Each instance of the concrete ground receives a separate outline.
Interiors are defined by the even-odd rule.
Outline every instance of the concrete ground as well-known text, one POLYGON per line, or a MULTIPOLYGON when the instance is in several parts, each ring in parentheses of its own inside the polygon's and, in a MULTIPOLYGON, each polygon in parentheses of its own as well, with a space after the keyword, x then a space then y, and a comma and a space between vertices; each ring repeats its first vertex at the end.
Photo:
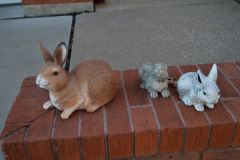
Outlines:
MULTIPOLYGON (((23 79, 30 76, 37 76, 39 72, 41 67, 45 64, 40 50, 38 46, 38 42, 41 42, 52 54, 59 42, 65 41, 68 45, 69 40, 72 20, 72 16, 63 16, 61 17, 32 18, 30 19, 4 20, 0 20, 0 46, 1 50, 0 55, 0 95, 0 133, 5 125, 5 121, 13 103, 16 97, 20 91, 21 84, 23 79)), ((0 155, 0 160, 2 160, 4 156, 0 155)))
POLYGON ((100 11, 96 13, 91 13, 78 15, 76 21, 73 45, 71 68, 75 66, 80 62, 96 58, 104 60, 110 64, 113 68, 122 70, 139 68, 147 62, 162 62, 168 65, 201 64, 234 61, 240 60, 240 47, 239 43, 240 37, 240 6, 237 2, 227 0, 223 2, 214 0, 209 3, 198 1, 198 3, 189 5, 186 0, 180 1, 172 6, 169 1, 163 1, 158 3, 159 7, 153 7, 149 6, 145 8, 121 9, 111 10, 107 7, 105 12, 102 5, 100 11))
MULTIPOLYGON (((72 50, 72 56, 70 66, 71 69, 81 62, 92 59, 102 59, 109 63, 113 69, 118 69, 122 70, 142 67, 145 62, 162 62, 168 65, 198 64, 203 63, 235 61, 240 61, 240 23, 239 19, 240 15, 240 5, 233 0, 151 0, 147 1, 143 0, 106 0, 106 4, 96 5, 96 12, 90 13, 85 13, 77 15, 72 50)), ((0 55, 0 111, 0 133, 4 126, 6 118, 10 110, 11 106, 20 90, 20 87, 23 79, 29 76, 37 76, 41 67, 45 64, 37 43, 40 42, 52 53, 59 42, 63 41, 68 43, 70 35, 72 20, 72 16, 62 16, 39 18, 23 18, 23 14, 21 6, 14 6, 10 7, 0 7, 0 46, 1 50, 0 55)), ((0 155, 0 160, 4 158, 0 155)))

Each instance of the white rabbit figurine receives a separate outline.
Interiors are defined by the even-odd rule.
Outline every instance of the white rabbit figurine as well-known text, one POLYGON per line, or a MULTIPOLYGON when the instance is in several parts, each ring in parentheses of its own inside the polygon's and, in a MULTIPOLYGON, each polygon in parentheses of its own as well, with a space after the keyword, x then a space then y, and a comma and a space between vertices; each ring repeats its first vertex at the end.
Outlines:
POLYGON ((183 74, 180 78, 177 83, 177 90, 179 94, 179 96, 185 104, 189 106, 194 105, 195 109, 198 111, 204 111, 204 109, 203 104, 207 107, 212 109, 217 102, 220 97, 220 90, 216 84, 217 76, 217 68, 216 64, 214 64, 208 76, 207 77, 199 70, 196 72, 190 72, 183 74))
POLYGON ((51 107, 55 107, 63 111, 61 115, 61 119, 68 119, 73 112, 78 109, 85 109, 89 112, 93 112, 103 105, 107 103, 113 99, 116 93, 116 85, 115 76, 110 66, 105 62, 101 60, 92 60, 84 62, 78 65, 69 73, 64 70, 63 65, 67 58, 67 49, 65 43, 60 43, 56 49, 53 57, 39 42, 39 46, 42 52, 46 64, 42 67, 38 76, 36 82, 40 87, 45 89, 49 91, 50 100, 43 104, 43 108, 47 109, 51 107))

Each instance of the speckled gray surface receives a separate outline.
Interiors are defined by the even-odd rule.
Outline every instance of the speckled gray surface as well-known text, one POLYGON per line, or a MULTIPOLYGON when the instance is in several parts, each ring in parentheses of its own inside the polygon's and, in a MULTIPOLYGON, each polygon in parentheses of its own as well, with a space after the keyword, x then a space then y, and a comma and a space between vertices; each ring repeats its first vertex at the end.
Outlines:
POLYGON ((143 9, 148 8, 165 7, 172 6, 194 5, 209 4, 218 4, 231 3, 235 3, 234 0, 146 0, 130 0, 132 1, 126 0, 105 0, 105 3, 101 4, 95 4, 95 7, 97 12, 106 11, 125 10, 126 9, 135 9, 139 8, 143 9))
POLYGON ((236 3, 228 3, 226 4, 210 4, 200 5, 178 6, 154 8, 124 10, 118 11, 87 13, 78 15, 76 21, 74 39, 71 63, 71 69, 81 62, 92 59, 100 59, 104 60, 111 65, 113 69, 125 70, 128 69, 139 68, 147 62, 162 62, 168 65, 176 65, 199 64, 217 62, 240 61, 240 23, 239 19, 240 15, 240 5, 236 3))

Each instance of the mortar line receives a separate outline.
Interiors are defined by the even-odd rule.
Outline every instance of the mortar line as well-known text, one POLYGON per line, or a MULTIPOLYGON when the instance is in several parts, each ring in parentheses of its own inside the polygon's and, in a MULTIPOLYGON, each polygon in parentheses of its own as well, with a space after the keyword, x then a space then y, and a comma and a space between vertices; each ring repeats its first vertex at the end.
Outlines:
POLYGON ((136 108, 142 108, 147 107, 151 107, 151 105, 138 105, 134 106, 130 106, 131 109, 136 108))
MULTIPOLYGON (((237 65, 236 62, 233 62, 233 63, 240 71, 240 66, 237 65)), ((240 77, 240 76, 239 75, 239 77, 240 77)))
MULTIPOLYGON (((179 66, 177 66, 178 69, 181 74, 182 76, 183 74, 183 73, 179 66)), ((179 78, 180 78, 180 77, 179 76, 179 78)))
POLYGON ((79 109, 78 113, 79 111, 78 120, 78 132, 77 133, 78 137, 77 135, 79 148, 80 155, 82 160, 84 160, 84 156, 82 147, 81 134, 81 121, 82 113, 79 109))
POLYGON ((54 117, 52 127, 51 136, 50 136, 53 152, 54 156, 56 160, 58 160, 57 152, 56 149, 56 145, 53 138, 54 137, 56 122, 57 116, 57 112, 58 112, 56 108, 54 115, 54 117))
POLYGON ((132 147, 131 145, 132 153, 132 157, 136 156, 135 155, 135 138, 134 127, 131 113, 131 109, 129 103, 126 89, 125 82, 124 80, 122 71, 120 71, 123 85, 124 86, 123 88, 125 100, 127 108, 127 109, 129 120, 131 131, 131 139, 132 147))
POLYGON ((30 122, 30 123, 34 122, 43 116, 47 114, 56 108, 53 108, 49 110, 45 113, 41 115, 35 119, 31 121, 30 122))
POLYGON ((237 76, 233 77, 228 77, 229 79, 232 78, 230 79, 236 78, 240 78, 240 76, 237 76))
POLYGON ((28 159, 31 160, 31 156, 26 142, 27 137, 29 129, 31 128, 29 127, 28 126, 24 137, 24 147, 26 151, 28 159))
POLYGON ((39 97, 27 98, 20 98, 15 100, 26 99, 35 99, 46 98, 44 99, 49 98, 49 96, 47 97, 39 97))
POLYGON ((38 85, 36 83, 31 80, 27 78, 26 77, 27 80, 36 85, 38 85))
MULTIPOLYGON (((25 127, 27 127, 26 133, 25 133, 23 141, 24 147, 26 150, 27 155, 28 159, 32 159, 30 158, 29 157, 27 151, 28 153, 28 151, 26 147, 25 142, 26 139, 29 126, 24 126, 18 129, 3 137, 0 141, 0 146, 3 146, 2 145, 2 143, 9 137, 13 135, 24 128, 25 127)), ((6 156, 3 151, 2 148, 2 147, 1 147, 2 153, 4 157, 6 156)))
POLYGON ((125 86, 121 85, 116 85, 117 88, 123 88, 125 86))
POLYGON ((233 100, 240 99, 240 97, 231 97, 227 98, 221 98, 219 99, 225 101, 228 100, 233 100))
POLYGON ((26 108, 14 108, 11 110, 20 110, 33 109, 42 109, 44 107, 28 107, 26 108))
MULTIPOLYGON (((171 91, 171 90, 168 89, 171 94, 170 96, 175 107, 178 113, 178 115, 179 115, 184 126, 184 130, 183 137, 182 141, 181 152, 184 152, 185 142, 186 141, 187 127, 186 123, 183 117, 179 107, 178 104, 181 104, 179 103, 175 100, 173 95, 171 91)), ((177 66, 178 69, 181 74, 183 74, 183 73, 180 68, 181 67, 177 66)))
POLYGON ((103 120, 104 132, 104 141, 105 145, 106 159, 109 159, 109 153, 108 138, 108 131, 107 122, 106 109, 105 105, 103 106, 102 107, 103 120))
POLYGON ((233 131, 232 136, 230 143, 230 148, 232 145, 235 134, 236 129, 237 127, 237 123, 238 123, 236 118, 233 114, 229 108, 223 100, 220 100, 225 108, 231 116, 233 118, 234 122, 235 122, 233 131))
POLYGON ((240 93, 233 83, 232 83, 226 75, 221 69, 219 66, 217 66, 220 71, 231 85, 232 87, 233 85, 233 87, 240 97, 240 93))
POLYGON ((207 142, 206 147, 207 150, 209 147, 210 140, 212 131, 213 125, 210 118, 209 117, 205 111, 203 112, 206 118, 210 125, 210 128, 207 142))
MULTIPOLYGON (((19 125, 26 125, 24 126, 23 127, 28 127, 32 124, 30 123, 15 123, 11 124, 7 124, 4 126, 8 126, 19 125)), ((19 129, 20 129, 20 128, 19 127, 19 129)), ((12 131, 12 133, 13 133, 13 132, 12 131)), ((21 127, 21 128, 22 128, 22 127, 21 127)))
POLYGON ((158 132, 157 137, 157 154, 159 154, 160 147, 160 143, 161 131, 161 126, 157 115, 156 111, 154 107, 151 99, 150 96, 147 91, 146 91, 150 105, 150 107, 151 107, 155 122, 156 123, 158 132))
POLYGON ((183 139, 182 140, 181 152, 184 152, 184 149, 186 137, 187 127, 184 119, 178 106, 178 105, 175 100, 173 96, 173 95, 170 90, 169 91, 171 94, 171 96, 170 96, 175 107, 178 113, 178 114, 180 117, 184 127, 183 139))

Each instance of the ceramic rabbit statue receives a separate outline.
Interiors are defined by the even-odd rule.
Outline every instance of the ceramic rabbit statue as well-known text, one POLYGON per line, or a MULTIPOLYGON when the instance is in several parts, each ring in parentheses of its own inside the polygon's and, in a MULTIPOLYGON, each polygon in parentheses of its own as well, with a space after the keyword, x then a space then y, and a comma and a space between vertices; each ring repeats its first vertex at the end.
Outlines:
POLYGON ((116 86, 115 77, 113 72, 110 66, 105 62, 101 60, 92 60, 84 62, 78 65, 69 73, 64 70, 63 65, 67 58, 67 49, 65 43, 60 43, 56 49, 53 56, 46 50, 40 42, 39 45, 41 52, 42 50, 43 57, 46 63, 41 69, 36 81, 39 87, 43 88, 49 91, 50 100, 44 103, 43 108, 47 109, 51 107, 55 107, 62 111, 61 116, 62 119, 68 119, 73 112, 78 109, 85 109, 89 112, 93 112, 103 105, 107 103, 113 99, 116 93, 116 86))
POLYGON ((138 73, 139 75, 139 77, 142 82, 140 86, 140 88, 145 89, 150 93, 150 97, 153 98, 158 98, 158 92, 160 92, 164 98, 166 98, 170 96, 170 94, 168 90, 168 82, 169 74, 168 76, 167 66, 160 63, 154 63, 156 64, 150 63, 146 63, 140 68, 138 73))
POLYGON ((216 84, 217 76, 217 68, 216 64, 214 64, 208 76, 207 77, 202 73, 198 69, 197 73, 195 72, 189 72, 181 76, 177 83, 177 90, 179 94, 180 97, 185 104, 189 106, 194 105, 195 109, 198 111, 204 111, 204 109, 203 105, 204 105, 209 108, 214 108, 214 104, 218 103, 217 102, 220 97, 220 90, 216 84))

